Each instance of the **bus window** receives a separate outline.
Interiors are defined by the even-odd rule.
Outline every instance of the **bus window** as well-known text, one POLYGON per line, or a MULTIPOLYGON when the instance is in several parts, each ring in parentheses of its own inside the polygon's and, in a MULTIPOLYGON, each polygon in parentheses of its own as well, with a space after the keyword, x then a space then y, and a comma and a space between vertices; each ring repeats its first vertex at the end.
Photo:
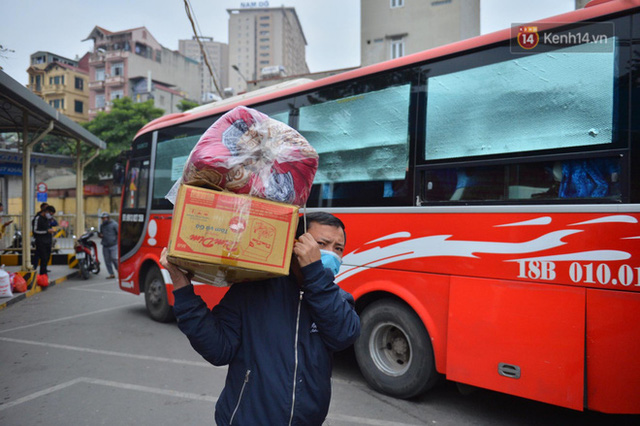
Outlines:
POLYGON ((619 157, 609 157, 521 163, 476 167, 436 168, 422 172, 422 200, 429 203, 478 201, 525 200, 601 199, 605 201, 621 201, 621 192, 619 179, 621 166, 619 157))
POLYGON ((132 160, 129 165, 129 169, 125 181, 124 189, 123 206, 124 209, 142 209, 146 208, 148 191, 149 175, 149 160, 132 160))
MULTIPOLYGON (((175 183, 182 175, 184 166, 189 156, 192 149, 199 140, 200 135, 177 137, 173 139, 158 142, 156 152, 155 166, 153 182, 153 204, 154 208, 160 208, 166 195, 175 183)), ((167 208, 172 208, 169 204, 167 208)))
POLYGON ((431 76, 427 79, 426 137, 424 151, 424 161, 452 159, 553 149, 611 144, 613 140, 614 90, 616 55, 615 48, 608 52, 593 52, 581 45, 535 55, 530 55, 443 75, 431 76))
POLYGON ((408 193, 405 181, 409 163, 409 123, 410 83, 305 106, 299 108, 298 130, 317 150, 320 160, 309 202, 309 206, 342 206, 391 204, 406 197, 408 193))

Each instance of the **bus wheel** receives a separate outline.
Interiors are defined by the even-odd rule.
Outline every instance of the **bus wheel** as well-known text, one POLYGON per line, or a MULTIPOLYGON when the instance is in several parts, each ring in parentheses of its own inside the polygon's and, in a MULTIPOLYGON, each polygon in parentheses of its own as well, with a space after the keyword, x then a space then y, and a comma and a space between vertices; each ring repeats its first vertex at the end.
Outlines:
POLYGON ((173 314, 172 309, 167 300, 166 286, 161 273, 157 268, 152 268, 147 274, 145 280, 145 301, 147 312, 152 319, 159 322, 170 322, 173 318, 173 314))
POLYGON ((439 377, 435 369, 433 350, 428 333, 418 316, 407 305, 392 299, 384 299, 375 302, 368 306, 361 315, 361 335, 354 345, 356 358, 361 371, 370 386, 382 393, 399 398, 410 398, 418 395, 433 387, 439 377))

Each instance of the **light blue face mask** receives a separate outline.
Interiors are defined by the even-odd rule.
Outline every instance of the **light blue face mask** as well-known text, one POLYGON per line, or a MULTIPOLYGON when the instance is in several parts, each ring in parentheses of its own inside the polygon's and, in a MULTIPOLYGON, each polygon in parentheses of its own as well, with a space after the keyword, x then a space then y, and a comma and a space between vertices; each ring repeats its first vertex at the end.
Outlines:
POLYGON ((320 249, 321 255, 321 261, 324 267, 330 269, 333 273, 335 278, 338 273, 340 269, 342 262, 341 258, 335 253, 331 251, 320 249))

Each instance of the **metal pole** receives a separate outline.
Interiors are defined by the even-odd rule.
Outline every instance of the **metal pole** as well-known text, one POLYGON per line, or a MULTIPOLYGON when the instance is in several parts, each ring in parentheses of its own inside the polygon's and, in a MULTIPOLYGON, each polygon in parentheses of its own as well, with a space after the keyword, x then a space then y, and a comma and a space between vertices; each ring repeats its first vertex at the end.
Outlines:
POLYGON ((84 211, 83 188, 83 165, 81 159, 81 142, 77 139, 76 166, 76 224, 75 228, 77 237, 80 237, 84 232, 84 211))
POLYGON ((30 221, 31 205, 33 198, 33 188, 31 182, 31 174, 30 163, 32 147, 54 129, 54 121, 50 121, 48 127, 37 137, 33 141, 29 142, 28 127, 28 115, 25 111, 23 115, 23 154, 22 205, 22 270, 27 271, 35 269, 31 264, 31 249, 30 245, 31 225, 30 221))

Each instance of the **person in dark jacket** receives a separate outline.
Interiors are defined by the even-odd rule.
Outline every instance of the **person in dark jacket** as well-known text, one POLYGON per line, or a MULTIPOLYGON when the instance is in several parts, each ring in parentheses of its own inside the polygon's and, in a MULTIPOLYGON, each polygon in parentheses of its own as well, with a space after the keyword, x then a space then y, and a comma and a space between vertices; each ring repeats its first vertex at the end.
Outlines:
POLYGON ((343 223, 332 215, 320 212, 307 215, 308 231, 304 232, 300 223, 293 250, 291 274, 287 276, 255 282, 233 284, 220 303, 210 311, 200 297, 196 295, 188 277, 166 259, 166 247, 159 262, 170 272, 174 287, 174 311, 179 327, 188 338, 194 349, 213 365, 229 365, 225 386, 216 405, 215 420, 218 425, 321 425, 327 416, 331 394, 332 354, 353 344, 360 332, 360 319, 355 311, 353 297, 333 283, 340 266, 346 238, 343 223))
POLYGON ((52 234, 56 231, 52 228, 51 221, 55 212, 55 207, 48 205, 37 214, 33 221, 33 234, 35 238, 35 249, 33 266, 36 270, 38 267, 38 263, 40 264, 39 271, 40 275, 47 275, 47 266, 51 255, 52 245, 52 234))
POLYGON ((103 253, 104 260, 109 274, 107 278, 111 279, 115 278, 113 267, 117 272, 118 268, 118 252, 117 248, 118 236, 118 224, 110 218, 110 214, 104 211, 101 215, 101 222, 98 236, 102 239, 103 253))

